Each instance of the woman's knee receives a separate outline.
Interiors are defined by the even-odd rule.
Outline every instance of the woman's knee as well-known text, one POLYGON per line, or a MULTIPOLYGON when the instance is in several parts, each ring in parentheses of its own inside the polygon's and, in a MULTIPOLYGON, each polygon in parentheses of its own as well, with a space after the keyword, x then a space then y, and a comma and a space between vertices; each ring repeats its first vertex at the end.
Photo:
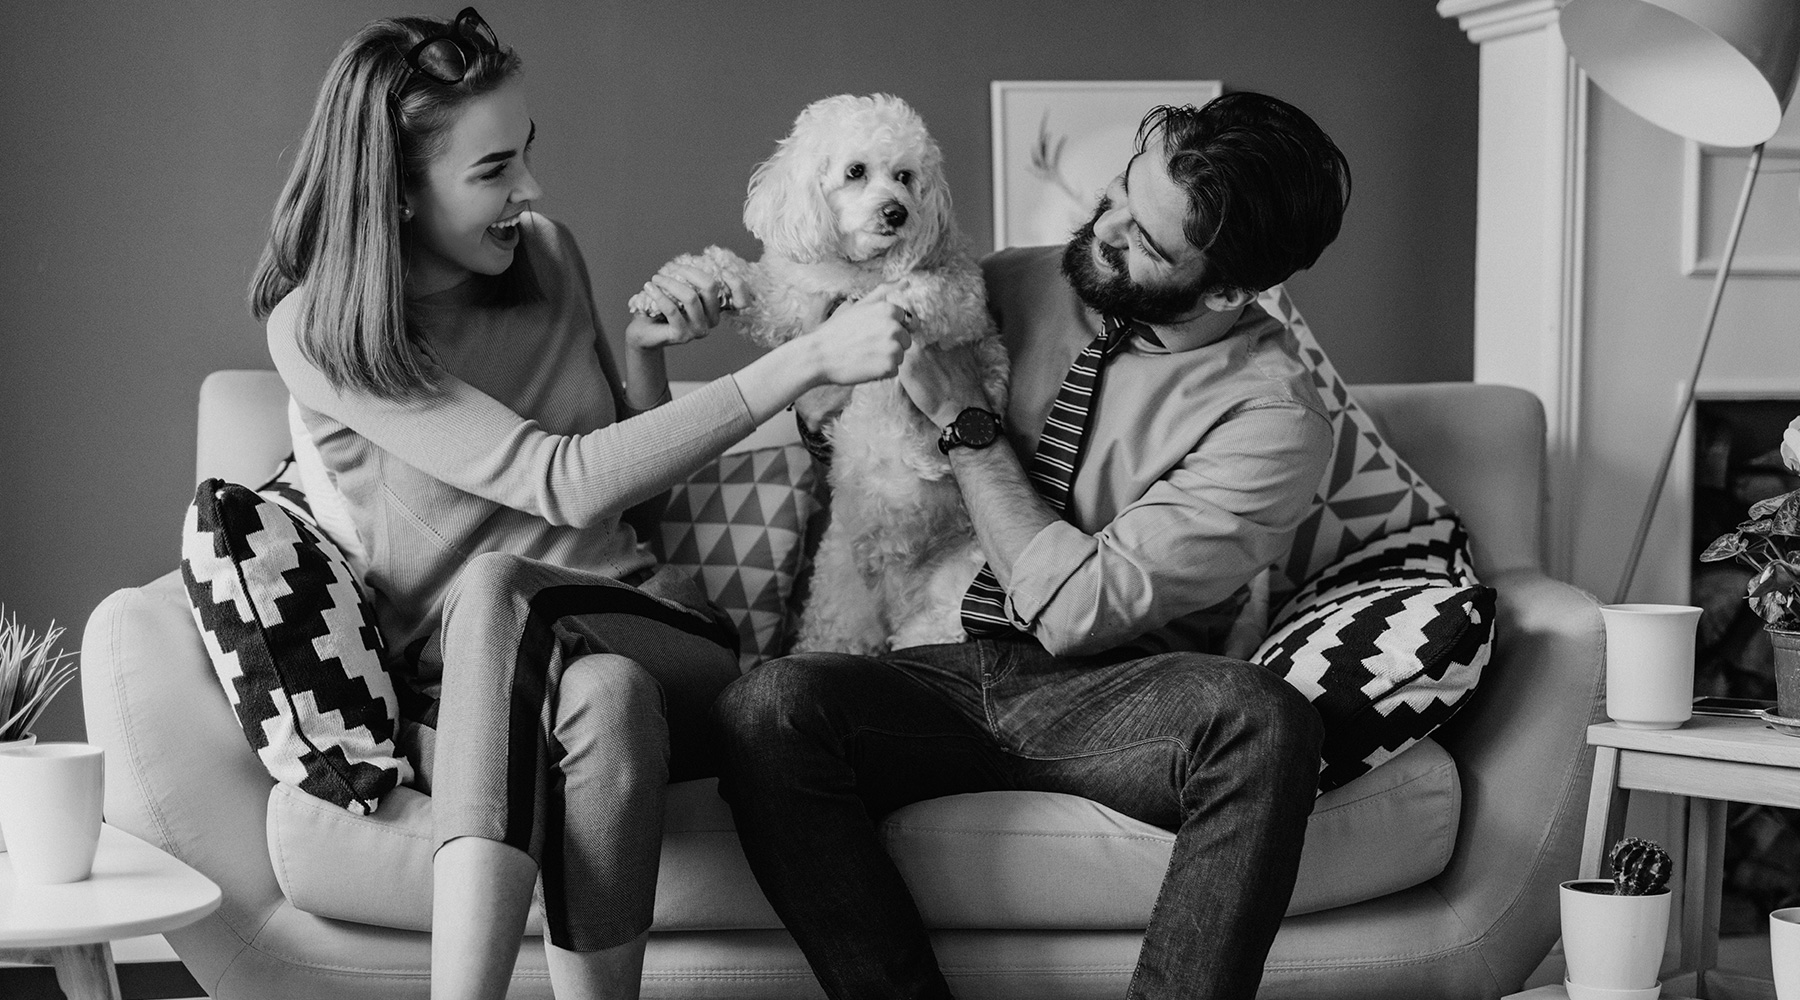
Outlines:
POLYGON ((446 589, 442 613, 445 629, 490 630, 504 618, 517 617, 536 588, 532 575, 536 564, 531 559, 504 552, 484 552, 473 557, 459 570, 446 589))
POLYGON ((634 660, 615 654, 589 654, 573 660, 566 667, 557 686, 555 710, 556 732, 566 749, 578 744, 608 747, 621 752, 632 746, 666 756, 668 738, 661 687, 654 677, 634 660))

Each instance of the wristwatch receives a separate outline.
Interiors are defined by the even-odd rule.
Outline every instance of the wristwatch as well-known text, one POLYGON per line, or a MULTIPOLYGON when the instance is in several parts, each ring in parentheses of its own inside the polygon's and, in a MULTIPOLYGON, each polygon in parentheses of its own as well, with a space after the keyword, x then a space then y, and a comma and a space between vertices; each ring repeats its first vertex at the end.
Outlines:
POLYGON ((1002 424, 1000 416, 992 411, 977 407, 971 407, 963 410, 942 432, 938 440, 938 446, 941 452, 947 454, 953 447, 986 448, 995 442, 1000 436, 1002 424))

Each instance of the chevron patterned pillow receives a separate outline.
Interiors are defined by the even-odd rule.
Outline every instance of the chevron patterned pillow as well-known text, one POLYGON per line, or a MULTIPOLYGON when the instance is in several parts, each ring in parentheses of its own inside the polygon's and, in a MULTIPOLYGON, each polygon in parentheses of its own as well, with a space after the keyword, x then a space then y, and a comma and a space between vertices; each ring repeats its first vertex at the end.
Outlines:
POLYGON ((1251 659, 1279 673, 1314 704, 1325 725, 1319 792, 1340 786, 1405 750, 1449 719, 1470 697, 1488 660, 1494 634, 1495 592, 1476 580, 1468 552, 1466 533, 1454 517, 1444 517, 1378 538, 1318 574, 1278 612, 1273 630, 1251 659))
POLYGON ((1269 586, 1272 602, 1279 604, 1318 573, 1357 548, 1388 533, 1450 514, 1452 509, 1382 438, 1372 421, 1353 398, 1283 286, 1278 285, 1261 294, 1256 303, 1293 333, 1332 423, 1335 442, 1333 458, 1318 491, 1318 507, 1299 525, 1291 551, 1276 564, 1269 586))
POLYGON ((182 547, 182 577, 203 643, 252 748, 273 778, 362 815, 375 811, 381 795, 413 777, 411 765, 394 747, 397 707, 393 684, 381 664, 383 646, 371 605, 336 547, 326 540, 290 479, 279 474, 260 492, 212 478, 201 483, 186 516, 182 547))
POLYGON ((808 528, 822 507, 817 494, 818 478, 805 448, 795 443, 726 454, 674 489, 651 543, 659 562, 689 570, 711 600, 733 620, 740 632, 740 669, 747 670, 763 659, 785 653, 791 637, 790 600, 805 557, 808 528))

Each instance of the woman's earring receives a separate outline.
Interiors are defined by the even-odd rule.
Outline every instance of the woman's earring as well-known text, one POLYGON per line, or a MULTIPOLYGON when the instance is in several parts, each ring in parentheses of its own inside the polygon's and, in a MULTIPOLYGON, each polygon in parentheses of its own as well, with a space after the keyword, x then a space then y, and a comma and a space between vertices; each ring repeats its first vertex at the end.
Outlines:
POLYGON ((413 210, 410 205, 402 205, 401 218, 403 222, 410 221, 414 215, 413 210))

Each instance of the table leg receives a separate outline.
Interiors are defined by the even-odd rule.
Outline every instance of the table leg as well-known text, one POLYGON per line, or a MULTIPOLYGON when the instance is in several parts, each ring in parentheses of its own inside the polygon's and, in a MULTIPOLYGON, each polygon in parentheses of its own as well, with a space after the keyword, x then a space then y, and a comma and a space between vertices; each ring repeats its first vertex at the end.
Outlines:
POLYGON ((1717 963, 1718 939, 1720 917, 1724 839, 1727 802, 1720 800, 1687 798, 1687 831, 1682 876, 1683 889, 1681 967, 1694 973, 1694 994, 1697 1000, 1708 1000, 1708 973, 1717 963))
POLYGON ((97 944, 59 947, 50 949, 59 985, 69 1000, 120 1000, 120 991, 110 943, 104 942, 97 944))
POLYGON ((1617 787, 1620 752, 1616 747, 1595 747, 1595 760, 1587 816, 1587 824, 1576 877, 1585 879, 1601 877, 1607 849, 1621 837, 1624 826, 1629 791, 1617 787))

